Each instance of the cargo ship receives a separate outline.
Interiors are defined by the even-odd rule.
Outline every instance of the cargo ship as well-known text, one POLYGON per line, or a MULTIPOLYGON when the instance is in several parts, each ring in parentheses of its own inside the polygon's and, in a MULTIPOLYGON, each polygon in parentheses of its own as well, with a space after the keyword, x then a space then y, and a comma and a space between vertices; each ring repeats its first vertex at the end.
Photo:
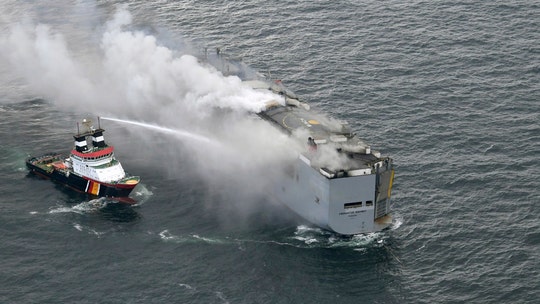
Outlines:
POLYGON ((268 102, 263 110, 255 115, 283 132, 298 142, 302 148, 295 162, 283 164, 283 176, 271 184, 269 191, 271 197, 282 203, 307 221, 324 229, 343 235, 363 234, 381 231, 392 226, 391 203, 391 195, 395 172, 392 158, 382 155, 352 131, 347 122, 340 121, 313 108, 283 84, 281 80, 275 80, 269 75, 264 75, 252 69, 240 60, 231 60, 217 49, 215 54, 210 53, 205 48, 203 60, 209 63, 226 76, 235 76, 241 79, 245 85, 255 90, 270 91, 276 94, 276 100, 268 102))
POLYGON ((322 228, 344 235, 350 235, 376 232, 388 228, 392 223, 390 208, 391 194, 394 177, 393 160, 377 151, 353 133, 347 123, 336 120, 311 108, 309 104, 300 100, 295 94, 284 86, 281 81, 272 81, 265 79, 245 80, 244 83, 257 90, 269 90, 279 95, 285 100, 285 104, 277 102, 270 102, 265 109, 256 114, 297 141, 305 148, 298 153, 298 159, 293 163, 284 165, 284 176, 272 186, 271 195, 308 221, 322 228))
POLYGON ((80 192, 99 197, 127 198, 131 192, 140 183, 140 177, 127 175, 119 161, 115 158, 114 147, 105 143, 103 134, 105 130, 100 127, 98 118, 98 128, 94 128, 92 121, 88 119, 82 120, 82 128, 77 122, 77 133, 73 136, 75 141, 74 147, 68 156, 57 153, 49 153, 36 157, 30 157, 26 160, 26 164, 31 173, 47 178, 80 192))

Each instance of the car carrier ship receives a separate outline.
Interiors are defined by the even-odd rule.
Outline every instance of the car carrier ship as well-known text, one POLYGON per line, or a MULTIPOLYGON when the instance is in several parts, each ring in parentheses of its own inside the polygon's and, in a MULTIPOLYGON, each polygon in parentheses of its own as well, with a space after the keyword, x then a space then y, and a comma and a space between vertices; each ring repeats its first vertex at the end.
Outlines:
POLYGON ((239 77, 248 86, 256 90, 269 90, 281 96, 284 102, 269 102, 264 109, 256 115, 300 142, 306 148, 299 152, 297 160, 293 163, 284 165, 284 176, 272 185, 271 196, 287 206, 303 218, 320 227, 344 235, 350 235, 375 232, 388 228, 392 225, 391 207, 391 194, 395 171, 392 158, 382 155, 352 132, 347 123, 339 121, 315 110, 309 104, 302 100, 279 80, 275 80, 253 70, 240 60, 230 60, 217 49, 215 56, 205 49, 204 59, 225 75, 233 75, 239 77))
POLYGON ((68 157, 58 153, 48 153, 38 157, 30 157, 25 161, 30 172, 67 186, 79 192, 87 193, 94 196, 122 198, 127 198, 130 193, 138 184, 141 179, 137 176, 130 176, 126 174, 120 162, 115 158, 114 147, 105 143, 103 135, 105 130, 100 127, 98 118, 98 129, 94 128, 91 120, 85 118, 82 122, 82 133, 77 123, 77 133, 73 136, 76 144, 68 157))
POLYGON ((258 80, 252 80, 245 83, 256 89, 268 89, 284 97, 285 105, 273 103, 257 114, 263 119, 300 141, 304 142, 305 150, 300 153, 296 162, 287 166, 283 179, 276 183, 272 191, 272 195, 302 217, 316 225, 343 235, 348 235, 380 231, 391 225, 390 202, 394 171, 392 159, 381 155, 353 133, 346 123, 339 122, 313 110, 308 104, 299 100, 295 94, 285 88, 279 81, 274 83, 258 80))

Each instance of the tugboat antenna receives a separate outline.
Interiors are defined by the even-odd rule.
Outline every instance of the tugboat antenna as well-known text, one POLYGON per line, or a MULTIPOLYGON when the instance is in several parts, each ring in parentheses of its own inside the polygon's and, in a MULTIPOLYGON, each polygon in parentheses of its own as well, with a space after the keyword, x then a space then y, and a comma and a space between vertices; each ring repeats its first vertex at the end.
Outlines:
POLYGON ((98 115, 97 119, 98 117, 98 129, 102 129, 100 127, 100 118, 98 115))
POLYGON ((79 126, 79 122, 77 122, 77 136, 81 135, 80 134, 79 126))

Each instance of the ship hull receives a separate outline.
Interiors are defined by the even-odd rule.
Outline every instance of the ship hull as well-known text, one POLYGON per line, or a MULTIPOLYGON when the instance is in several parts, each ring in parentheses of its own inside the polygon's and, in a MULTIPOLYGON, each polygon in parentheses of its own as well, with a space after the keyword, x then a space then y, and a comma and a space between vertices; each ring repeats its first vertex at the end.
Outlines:
POLYGON ((76 174, 69 170, 60 170, 53 167, 45 167, 41 164, 36 163, 36 158, 30 158, 25 162, 30 172, 58 183, 80 192, 100 197, 128 197, 131 192, 138 183, 128 184, 114 184, 104 183, 89 179, 76 174))
POLYGON ((390 199, 391 181, 393 177, 392 169, 382 172, 357 176, 351 176, 336 178, 326 178, 310 165, 308 160, 300 158, 288 171, 272 191, 272 196, 306 220, 324 229, 343 235, 350 235, 375 232, 388 228, 392 222, 390 211, 390 199))

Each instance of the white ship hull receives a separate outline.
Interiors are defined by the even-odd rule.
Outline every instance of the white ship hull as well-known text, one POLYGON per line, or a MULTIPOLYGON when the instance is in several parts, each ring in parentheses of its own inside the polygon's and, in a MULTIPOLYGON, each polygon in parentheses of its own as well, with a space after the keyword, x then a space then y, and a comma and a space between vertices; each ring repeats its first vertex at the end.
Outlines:
POLYGON ((379 169, 379 173, 352 176, 329 178, 321 174, 319 170, 312 167, 306 157, 301 156, 293 167, 289 168, 282 181, 276 184, 272 192, 274 197, 306 220, 322 228, 341 234, 348 235, 380 231, 390 226, 392 220, 390 214, 390 194, 393 172, 390 166, 379 169))

